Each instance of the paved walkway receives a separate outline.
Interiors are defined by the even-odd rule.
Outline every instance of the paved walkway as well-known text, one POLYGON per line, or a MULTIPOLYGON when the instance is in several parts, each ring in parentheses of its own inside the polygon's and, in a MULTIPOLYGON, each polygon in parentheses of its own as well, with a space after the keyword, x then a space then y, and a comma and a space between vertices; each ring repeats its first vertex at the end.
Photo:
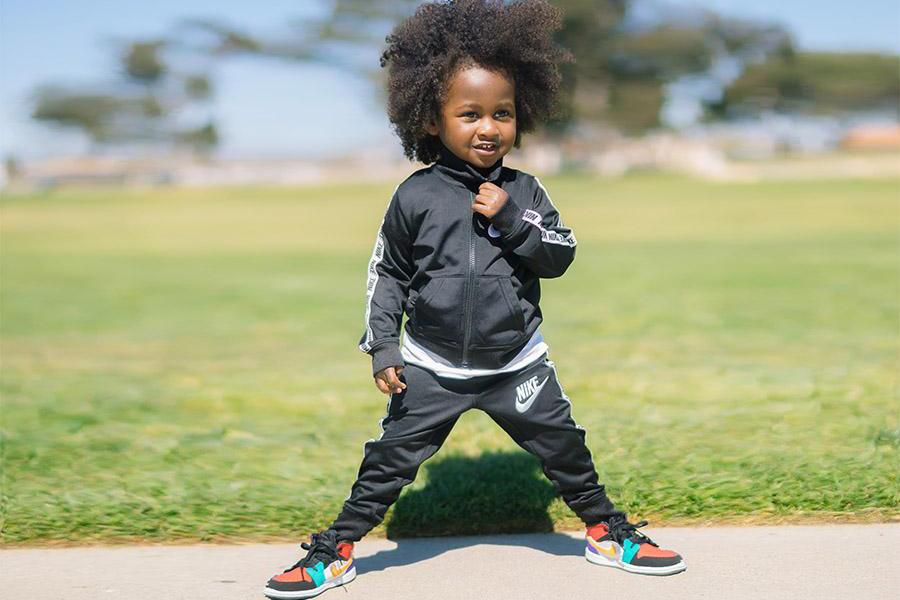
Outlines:
MULTIPOLYGON (((697 599, 893 599, 900 597, 900 524, 873 525, 783 526, 642 529, 654 540, 683 554, 688 570, 670 577, 640 576, 587 563, 582 556, 583 546, 579 534, 546 534, 398 540, 369 539, 357 545, 357 579, 350 584, 319 596, 325 600, 438 600, 457 599, 540 600, 652 598, 668 600, 697 599)), ((0 597, 4 600, 102 600, 108 598, 135 600, 265 600, 261 592, 268 577, 291 565, 299 556, 299 544, 278 544, 105 547, 0 550, 0 597)))

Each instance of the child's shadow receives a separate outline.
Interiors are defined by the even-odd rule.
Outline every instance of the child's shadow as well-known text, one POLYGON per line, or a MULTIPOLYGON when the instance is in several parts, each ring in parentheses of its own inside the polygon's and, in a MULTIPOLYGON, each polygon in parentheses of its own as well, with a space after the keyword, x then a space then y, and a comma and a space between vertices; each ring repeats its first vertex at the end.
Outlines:
POLYGON ((422 489, 408 489, 395 504, 386 522, 387 538, 396 539, 397 547, 355 560, 360 572, 371 572, 418 562, 451 550, 487 542, 506 545, 527 546, 550 554, 580 556, 584 553, 581 543, 569 536, 557 533, 538 537, 519 535, 499 536, 495 534, 550 533, 554 528, 547 509, 556 495, 554 488, 543 475, 539 463, 534 457, 522 452, 496 452, 474 457, 454 455, 442 457, 425 464, 427 483, 422 489), (436 540, 417 540, 408 538, 451 536, 488 536, 493 537, 448 537, 436 540))

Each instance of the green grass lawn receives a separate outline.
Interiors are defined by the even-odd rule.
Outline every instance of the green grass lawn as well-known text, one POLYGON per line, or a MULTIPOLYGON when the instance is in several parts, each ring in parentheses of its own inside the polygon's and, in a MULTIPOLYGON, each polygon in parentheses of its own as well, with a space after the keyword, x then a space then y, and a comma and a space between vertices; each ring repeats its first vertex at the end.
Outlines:
MULTIPOLYGON (((331 523, 354 480, 365 440, 378 435, 386 399, 372 384, 369 359, 355 347, 363 329, 366 266, 392 184, 280 189, 70 191, 2 198, 2 347, 2 536, 6 544, 56 541, 297 538, 331 523)), ((633 517, 660 524, 837 520, 895 520, 900 518, 900 470, 898 181, 888 180, 715 184, 654 174, 609 181, 577 176, 545 178, 544 183, 579 241, 576 260, 563 278, 543 282, 544 336, 610 496, 633 517)), ((579 525, 537 468, 482 412, 466 413, 442 451, 427 463, 376 532, 395 535, 549 530, 579 525)))

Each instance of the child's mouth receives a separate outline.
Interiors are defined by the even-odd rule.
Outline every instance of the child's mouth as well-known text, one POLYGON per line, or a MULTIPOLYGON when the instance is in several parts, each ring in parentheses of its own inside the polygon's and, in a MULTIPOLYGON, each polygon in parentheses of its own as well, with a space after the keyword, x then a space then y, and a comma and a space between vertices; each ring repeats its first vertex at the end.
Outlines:
POLYGON ((475 151, 482 154, 492 154, 497 151, 498 146, 494 143, 481 143, 474 146, 475 151))

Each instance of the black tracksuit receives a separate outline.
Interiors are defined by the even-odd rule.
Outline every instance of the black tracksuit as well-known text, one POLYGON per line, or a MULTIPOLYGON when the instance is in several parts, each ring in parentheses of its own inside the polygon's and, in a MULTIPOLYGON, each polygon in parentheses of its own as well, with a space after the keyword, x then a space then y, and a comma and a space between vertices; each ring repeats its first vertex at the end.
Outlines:
MULTIPOLYGON (((373 357, 373 374, 389 366, 404 366, 399 346, 401 319, 407 313, 405 330, 419 345, 463 369, 499 370, 518 354, 541 323, 539 278, 561 277, 574 258, 576 241, 571 229, 564 226, 557 211, 540 182, 529 174, 502 166, 502 160, 489 169, 478 169, 443 148, 439 161, 410 175, 394 192, 380 228, 368 270, 365 325, 359 348, 373 357), (510 194, 505 204, 491 220, 470 209, 480 185, 489 180, 510 194)), ((584 443, 584 432, 570 416, 571 405, 557 380, 555 367, 546 354, 517 371, 476 376, 461 380, 441 377, 415 364, 406 364, 401 378, 408 388, 391 396, 379 439, 367 442, 358 477, 333 527, 344 540, 356 541, 383 520, 386 510, 413 479, 421 463, 438 450, 462 412, 475 407, 488 413, 518 444, 541 459, 543 469, 572 510, 587 523, 595 523, 617 513, 598 481, 589 450, 584 443)))

